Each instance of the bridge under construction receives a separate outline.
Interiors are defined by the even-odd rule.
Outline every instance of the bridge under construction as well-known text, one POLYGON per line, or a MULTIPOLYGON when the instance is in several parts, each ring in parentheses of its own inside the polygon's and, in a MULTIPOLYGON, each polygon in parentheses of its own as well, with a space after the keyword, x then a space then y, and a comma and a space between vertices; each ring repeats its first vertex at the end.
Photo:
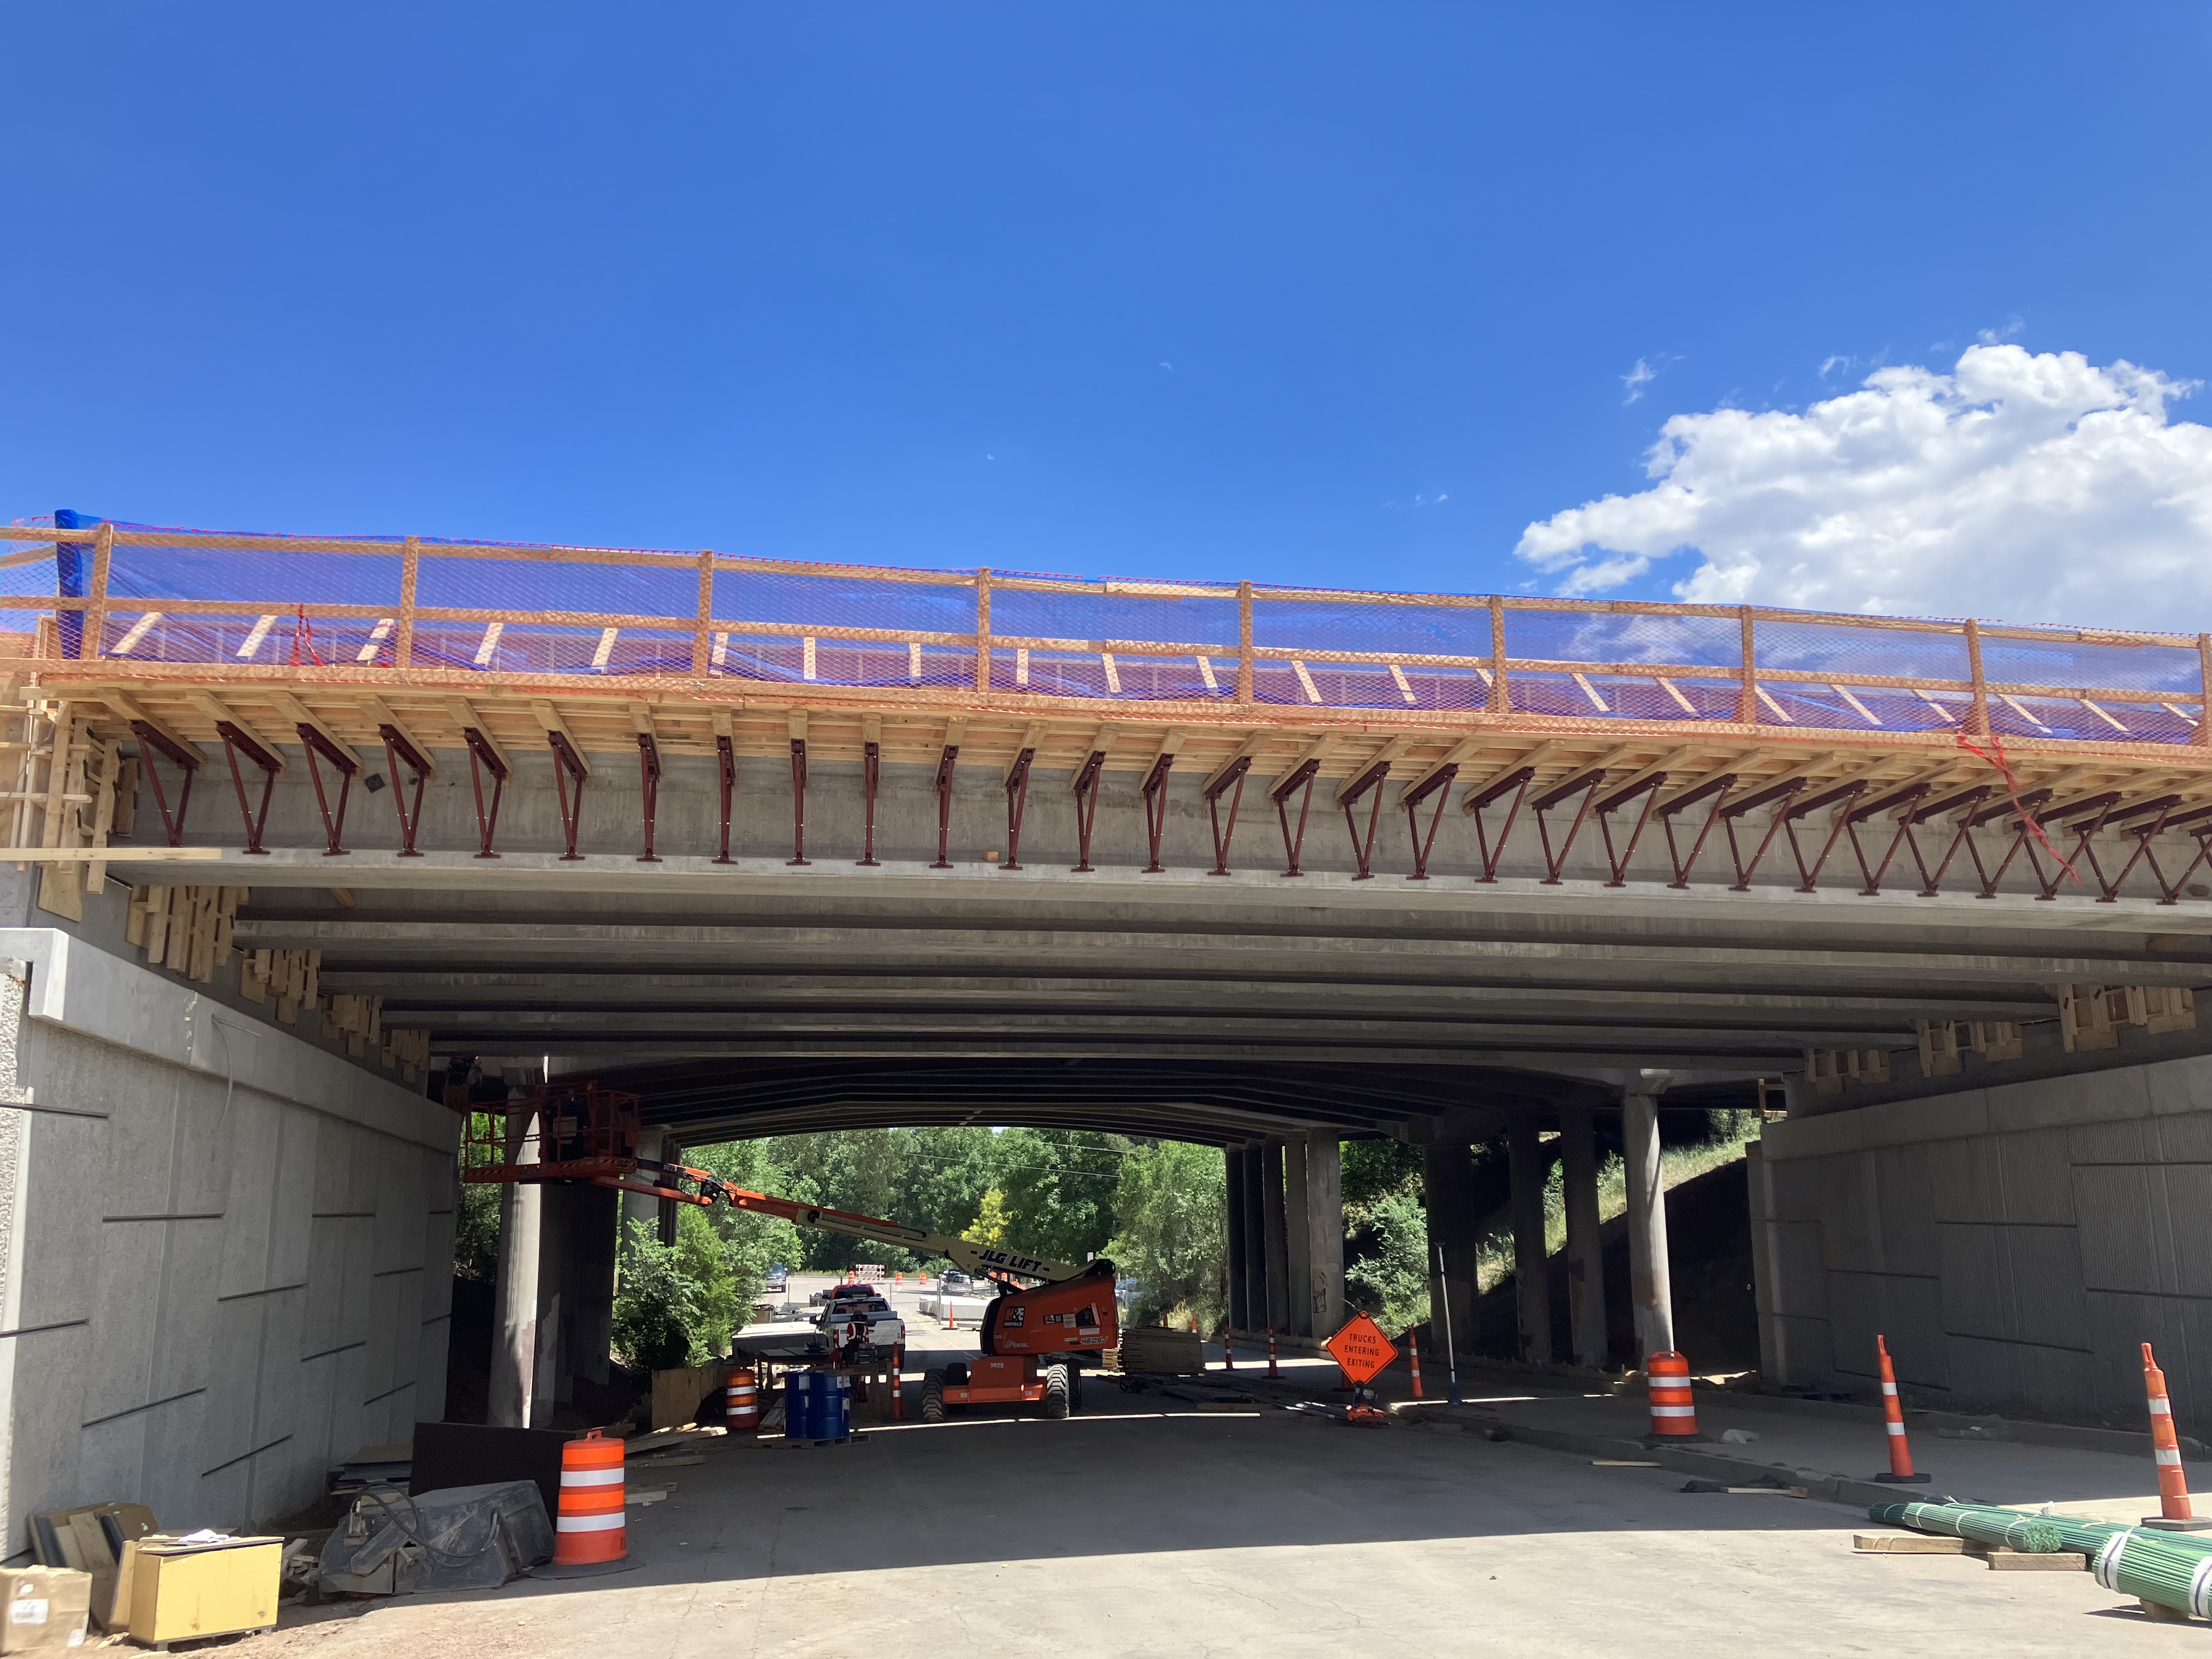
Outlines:
MULTIPOLYGON (((1881 1328, 1917 1387, 1960 1402, 2083 1416, 2140 1400, 2137 1327, 2187 1336, 2212 1400, 2212 1295, 2179 1227, 2212 1131, 2212 1079, 2193 994, 2212 979, 2212 645, 2206 637, 1664 605, 810 565, 720 555, 187 532, 64 517, 4 529, 9 848, 20 861, 17 1086, 22 1204, 98 1186, 107 1135, 169 1136, 166 1185, 70 1236, 162 1285, 149 1331, 206 1320, 241 1354, 140 1362, 100 1282, 41 1278, 38 1242, 9 1255, 16 1426, 113 1462, 130 1435, 159 1482, 237 1486, 241 1515, 298 1486, 329 1441, 371 1443, 441 1408, 454 1121, 425 1089, 457 1057, 636 1092, 663 1149, 799 1130, 952 1121, 1107 1128, 1221 1146, 1231 1174, 1231 1323, 1312 1337, 1343 1313, 1339 1144, 1382 1135, 1422 1146, 1443 1302, 1467 1312, 1480 1234, 1468 1147, 1504 1135, 1515 1159, 1522 1357, 1607 1360, 1591 1187, 1598 1138, 1619 1134, 1628 1158, 1637 1328, 1645 1352, 1672 1346, 1656 1121, 1672 1104, 1771 1103, 1750 1180, 1763 1370, 1778 1382, 1863 1382, 1881 1328), (1566 1170, 1570 1318, 1553 1328, 1540 1198, 1553 1150, 1566 1170), (313 1425, 264 1433, 274 1364, 310 1366, 313 1425), (184 1413, 223 1423, 222 1460, 176 1449, 184 1413), (253 1199, 210 1172, 269 1168, 253 1199)), ((549 1204, 541 1300, 569 1333, 540 1361, 545 1398, 604 1358, 612 1218, 593 1200, 549 1204)), ((14 1515, 69 1481, 11 1475, 14 1515)))

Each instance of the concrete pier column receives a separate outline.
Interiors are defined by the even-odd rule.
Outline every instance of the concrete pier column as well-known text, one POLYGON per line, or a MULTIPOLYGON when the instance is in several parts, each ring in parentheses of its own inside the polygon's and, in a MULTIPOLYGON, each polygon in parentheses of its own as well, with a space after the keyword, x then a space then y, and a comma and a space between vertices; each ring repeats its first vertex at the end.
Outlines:
POLYGON ((623 1195, 607 1188, 585 1184, 574 1188, 574 1270, 568 1280, 570 1312, 566 1364, 574 1377, 600 1386, 609 1382, 619 1202, 623 1195))
POLYGON ((576 1284, 579 1275, 575 1213, 578 1189, 571 1183, 540 1187, 540 1243, 537 1324, 539 1357, 532 1391, 531 1426, 550 1426, 553 1406, 572 1401, 574 1374, 571 1356, 576 1284))
POLYGON ((1243 1166, 1245 1241, 1247 1332, 1265 1327, 1268 1307, 1267 1272, 1268 1258, 1266 1221, 1267 1209, 1262 1150, 1256 1145, 1246 1148, 1243 1166))
POLYGON ((1590 1106, 1564 1106, 1560 1115, 1563 1183, 1566 1230, 1565 1254, 1571 1351, 1576 1364, 1601 1370, 1609 1357, 1599 1214, 1594 1114, 1590 1106))
MULTIPOLYGON (((495 1333, 488 1393, 488 1421, 492 1426, 531 1426, 538 1352, 543 1188, 537 1184, 509 1183, 501 1188, 501 1215, 495 1317, 495 1333)), ((533 1164, 539 1161, 536 1141, 522 1141, 528 1115, 519 1108, 509 1112, 510 1161, 533 1164)))
POLYGON ((1306 1221, 1309 1243, 1310 1331, 1323 1341, 1339 1331, 1346 1319, 1343 1251, 1344 1234, 1341 1192, 1341 1145, 1335 1129, 1314 1131, 1308 1138, 1305 1156, 1306 1221))
POLYGON ((1286 1247, 1288 1255, 1287 1307, 1285 1330, 1287 1334, 1313 1336, 1311 1285, 1311 1238, 1309 1218, 1308 1143, 1304 1136, 1287 1139, 1283 1145, 1286 1247))
POLYGON ((1226 1323, 1232 1329, 1248 1328, 1249 1322, 1246 1295, 1247 1285, 1244 1160, 1248 1155, 1243 1147, 1224 1147, 1226 1255, 1225 1259, 1226 1323))
POLYGON ((1550 1290, 1546 1234, 1545 1199, 1546 1164, 1535 1121, 1525 1114, 1514 1115, 1507 1126, 1510 1182, 1510 1210, 1513 1238, 1516 1293, 1516 1321, 1520 1356, 1526 1364, 1546 1364, 1553 1358, 1550 1290))
POLYGON ((1285 1329, 1289 1321, 1287 1231, 1284 1146, 1280 1141, 1271 1139, 1262 1144, 1259 1157, 1265 1270, 1266 1297, 1261 1316, 1255 1320, 1255 1328, 1285 1329))
POLYGON ((1445 1339, 1444 1325, 1447 1311, 1457 1352, 1470 1352, 1480 1240, 1474 1199, 1472 1158, 1469 1146, 1456 1142, 1424 1146, 1424 1182, 1426 1200, 1431 1312, 1428 1346, 1441 1354, 1445 1339), (1439 1246, 1442 1251, 1443 1273, 1437 1267, 1439 1246))
MULTIPOLYGON (((645 1194, 627 1192, 619 1194, 621 1208, 620 1236, 622 1243, 628 1243, 632 1222, 642 1223, 651 1232, 657 1232, 660 1223, 660 1215, 665 1201, 645 1194)), ((643 1159, 659 1160, 664 1158, 668 1132, 660 1128, 646 1128, 640 1132, 637 1155, 643 1159)))
POLYGON ((1674 1348, 1665 1202, 1662 1179, 1656 1093, 1627 1090, 1623 1096, 1623 1125, 1631 1251, 1631 1292, 1640 1360, 1674 1348))

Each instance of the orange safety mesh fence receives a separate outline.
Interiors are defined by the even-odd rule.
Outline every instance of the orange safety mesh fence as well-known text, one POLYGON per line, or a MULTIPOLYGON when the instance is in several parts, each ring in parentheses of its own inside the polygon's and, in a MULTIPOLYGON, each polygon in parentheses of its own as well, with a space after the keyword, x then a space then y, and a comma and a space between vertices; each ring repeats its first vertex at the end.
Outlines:
POLYGON ((0 546, 0 628, 21 632, 55 612, 63 656, 210 667, 297 662, 561 677, 685 675, 858 688, 957 689, 1110 702, 1443 713, 1500 709, 1547 721, 1737 722, 1837 732, 1929 732, 2173 744, 2198 738, 2207 651, 2201 640, 1698 605, 1339 592, 1252 584, 1098 580, 1011 572, 941 571, 735 559, 711 555, 402 539, 229 535, 79 520, 20 521, 0 546))

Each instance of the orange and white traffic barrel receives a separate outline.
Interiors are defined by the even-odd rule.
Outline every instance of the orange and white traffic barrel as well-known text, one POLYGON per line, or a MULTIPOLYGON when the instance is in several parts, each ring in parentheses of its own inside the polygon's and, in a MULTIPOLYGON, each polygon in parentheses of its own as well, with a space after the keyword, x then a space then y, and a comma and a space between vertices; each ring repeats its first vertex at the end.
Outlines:
POLYGON ((726 1426, 730 1433, 751 1433, 757 1430, 759 1420, 758 1389, 755 1374, 750 1370, 740 1370, 732 1374, 726 1388, 726 1426))
POLYGON ((1646 1364, 1650 1411, 1650 1437, 1656 1439, 1689 1440, 1703 1439, 1698 1428, 1686 1358, 1679 1352, 1666 1350, 1649 1356, 1646 1364))
POLYGON ((1875 1474, 1875 1480, 1887 1484, 1925 1484, 1931 1479, 1928 1474, 1915 1474, 1910 1455, 1899 1390, 1891 1358, 1883 1335, 1877 1334, 1877 1351, 1890 1468, 1887 1473, 1875 1474))
POLYGON ((615 1571, 627 1561, 624 1474, 624 1442, 594 1431, 563 1444, 554 1556, 550 1577, 615 1571))
POLYGON ((2151 1345, 2144 1341, 2142 1347, 2151 1431, 2160 1489, 2160 1516, 2145 1518, 2144 1524, 2157 1528, 2162 1522, 2175 1529, 2199 1530, 2207 1523, 2195 1522, 2164 1374, 2155 1363, 2151 1345))

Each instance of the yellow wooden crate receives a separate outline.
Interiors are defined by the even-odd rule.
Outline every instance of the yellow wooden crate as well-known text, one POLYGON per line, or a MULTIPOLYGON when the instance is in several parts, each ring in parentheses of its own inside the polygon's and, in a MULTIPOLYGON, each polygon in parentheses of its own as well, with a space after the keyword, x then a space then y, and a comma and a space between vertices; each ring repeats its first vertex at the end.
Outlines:
POLYGON ((130 1635, 137 1642, 160 1646, 175 1641, 270 1628, 276 1624, 283 1540, 276 1537, 235 1537, 209 1544, 186 1544, 172 1538, 152 1536, 127 1544, 118 1589, 118 1605, 128 1593, 130 1635))

